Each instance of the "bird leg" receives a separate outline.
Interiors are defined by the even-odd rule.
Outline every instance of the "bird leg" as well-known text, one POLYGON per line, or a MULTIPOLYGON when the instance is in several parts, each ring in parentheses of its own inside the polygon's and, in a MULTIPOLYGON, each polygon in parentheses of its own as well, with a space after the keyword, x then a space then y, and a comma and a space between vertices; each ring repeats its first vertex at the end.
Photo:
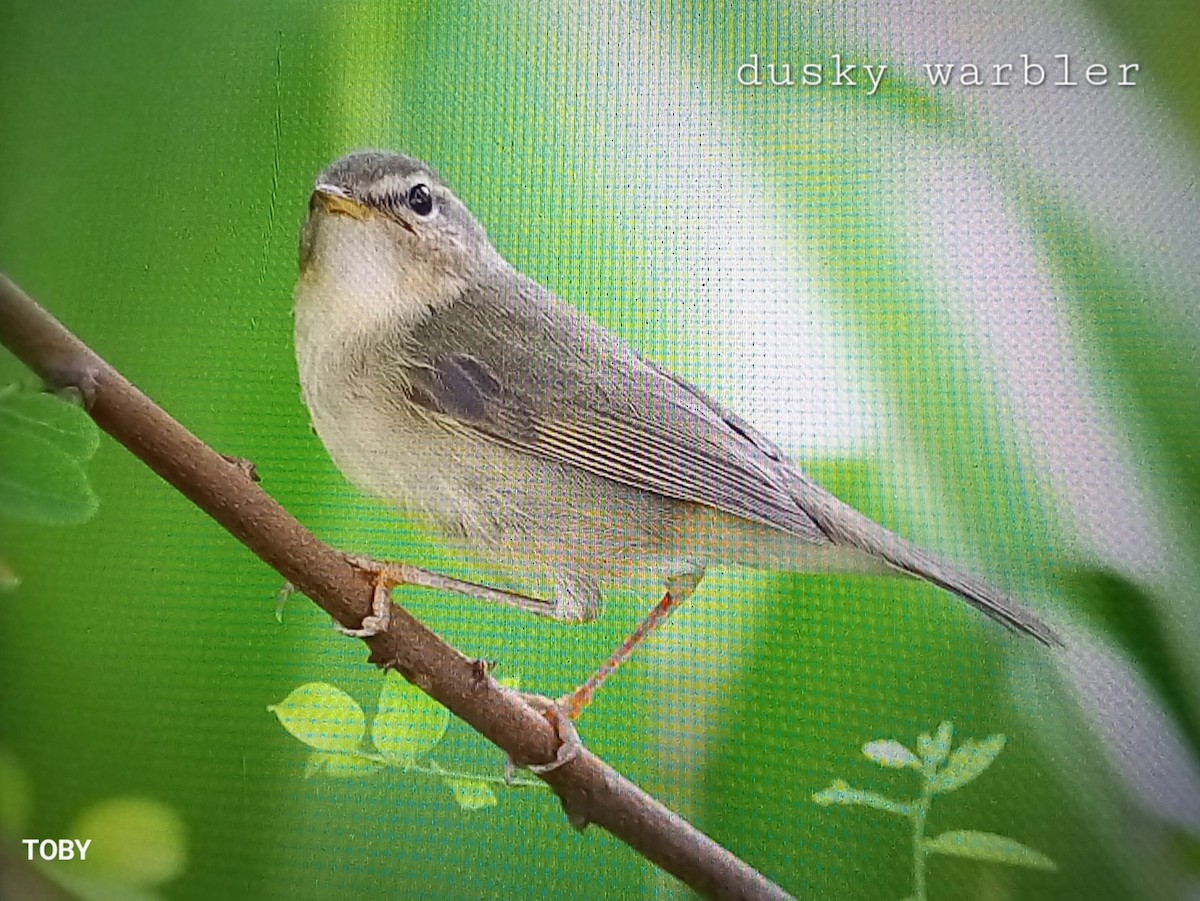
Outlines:
MULTIPOLYGON (((346 559, 354 567, 375 577, 371 614, 365 617, 359 629, 340 628, 344 633, 353 637, 370 637, 387 630, 390 621, 390 592, 393 587, 407 585, 452 592, 480 600, 511 606, 546 618, 559 619, 556 603, 453 578, 404 563, 379 561, 370 558, 347 555, 346 559)), ((663 597, 634 631, 598 670, 574 691, 559 698, 555 703, 571 721, 578 718, 604 682, 628 659, 639 644, 668 618, 673 609, 687 599, 693 592, 703 575, 702 571, 673 576, 663 597)))
POLYGON ((390 622, 390 592, 393 587, 408 585, 456 593, 480 600, 514 607, 536 615, 554 618, 555 603, 454 578, 399 562, 385 562, 357 556, 346 556, 347 561, 354 567, 375 577, 372 603, 372 613, 364 619, 359 629, 341 629, 345 634, 355 637, 370 637, 386 630, 390 622))
POLYGON ((588 705, 603 683, 630 657, 637 646, 652 632, 665 621, 673 610, 690 596, 699 582, 703 573, 678 576, 671 580, 663 597, 634 631, 598 670, 586 681, 569 694, 558 699, 557 703, 572 721, 577 719, 588 705))

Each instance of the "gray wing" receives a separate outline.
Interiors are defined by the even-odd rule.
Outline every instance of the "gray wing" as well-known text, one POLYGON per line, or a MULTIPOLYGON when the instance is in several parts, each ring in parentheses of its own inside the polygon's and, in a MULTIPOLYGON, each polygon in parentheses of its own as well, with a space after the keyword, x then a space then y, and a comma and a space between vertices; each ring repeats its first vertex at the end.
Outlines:
POLYGON ((367 367, 390 370, 414 404, 448 428, 468 428, 523 453, 575 467, 602 478, 675 499, 697 503, 776 528, 814 544, 850 546, 957 595, 996 620, 1052 646, 1062 642, 1054 630, 1010 596, 888 531, 817 485, 749 425, 686 382, 642 359, 623 343, 512 269, 503 292, 478 289, 414 326, 371 339, 367 367))
POLYGON ((577 467, 596 476, 675 499, 701 504, 782 530, 815 544, 829 544, 829 538, 797 502, 789 486, 788 464, 772 444, 697 389, 643 359, 609 333, 565 305, 535 283, 514 272, 507 295, 479 291, 436 312, 403 335, 379 345, 390 359, 378 362, 393 369, 401 359, 410 399, 449 427, 467 427, 519 451, 577 467), (467 336, 490 335, 488 342, 467 336))

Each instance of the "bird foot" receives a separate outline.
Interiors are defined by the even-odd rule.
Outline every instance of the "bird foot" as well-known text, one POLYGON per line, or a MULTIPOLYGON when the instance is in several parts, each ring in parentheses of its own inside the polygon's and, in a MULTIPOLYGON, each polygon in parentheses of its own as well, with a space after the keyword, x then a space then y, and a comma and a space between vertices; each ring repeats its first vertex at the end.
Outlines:
MULTIPOLYGON (((560 702, 541 695, 522 692, 517 693, 528 704, 540 713, 550 722, 560 743, 553 760, 542 764, 529 763, 523 766, 535 775, 543 775, 563 767, 583 754, 584 746, 571 718, 560 702)), ((507 768, 510 770, 515 765, 510 758, 507 768)))
POLYGON ((350 637, 367 638, 386 632, 390 625, 391 617, 390 591, 393 587, 410 583, 408 568, 405 564, 384 562, 361 556, 346 555, 345 559, 353 567, 373 577, 372 612, 363 619, 360 628, 337 627, 340 632, 350 637))

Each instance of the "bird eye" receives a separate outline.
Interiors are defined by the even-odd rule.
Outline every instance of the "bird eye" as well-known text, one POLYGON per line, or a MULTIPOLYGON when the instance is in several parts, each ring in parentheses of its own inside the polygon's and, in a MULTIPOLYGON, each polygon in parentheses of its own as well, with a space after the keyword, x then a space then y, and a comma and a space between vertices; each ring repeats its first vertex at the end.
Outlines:
POLYGON ((427 185, 420 183, 410 187, 407 197, 407 202, 410 209, 419 216, 427 216, 433 209, 433 198, 427 185))

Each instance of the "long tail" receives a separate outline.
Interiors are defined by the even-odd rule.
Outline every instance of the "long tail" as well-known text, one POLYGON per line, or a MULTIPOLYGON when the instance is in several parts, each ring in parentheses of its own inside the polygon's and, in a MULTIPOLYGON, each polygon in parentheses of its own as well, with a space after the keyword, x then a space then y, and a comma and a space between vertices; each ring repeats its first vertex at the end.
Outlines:
POLYGON ((961 570, 893 533, 846 504, 796 470, 793 488, 795 499, 835 544, 848 545, 882 560, 899 571, 922 579, 953 593, 977 609, 1014 631, 1029 635, 1048 646, 1063 647, 1063 642, 1055 630, 1010 595, 961 570))

